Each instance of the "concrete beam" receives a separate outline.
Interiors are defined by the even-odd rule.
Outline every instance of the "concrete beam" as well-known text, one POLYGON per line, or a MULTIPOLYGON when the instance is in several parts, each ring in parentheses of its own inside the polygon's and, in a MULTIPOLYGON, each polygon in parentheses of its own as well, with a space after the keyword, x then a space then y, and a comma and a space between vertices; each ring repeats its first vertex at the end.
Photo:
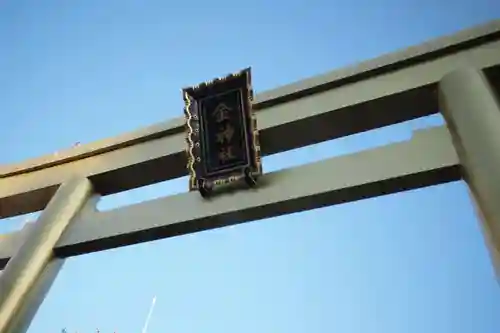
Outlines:
POLYGON ((291 169, 265 174, 260 181, 260 187, 256 189, 223 194, 208 201, 203 200, 198 193, 191 192, 158 199, 105 212, 95 212, 76 220, 65 233, 56 247, 56 255, 64 257, 97 251, 241 223, 388 194, 457 180, 461 178, 457 157, 448 132, 445 127, 417 131, 410 141, 390 145, 345 156, 337 157, 291 169))
MULTIPOLYGON (((446 36, 432 40, 420 45, 411 47, 351 66, 311 78, 258 94, 255 98, 254 109, 261 110, 271 106, 287 102, 344 85, 418 64, 495 41, 500 40, 500 20, 494 20, 481 25, 460 31, 450 36, 446 36)), ((48 155, 13 165, 6 165, 0 166, 0 178, 19 173, 25 173, 56 164, 65 163, 114 150, 183 131, 184 118, 180 117, 175 119, 158 124, 113 138, 106 139, 60 152, 57 156, 48 155)))
MULTIPOLYGON (((202 200, 198 193, 184 193, 104 212, 87 210, 72 223, 64 233, 55 250, 56 256, 65 257, 103 250, 255 220, 388 194, 461 179, 457 157, 448 132, 444 126, 416 132, 411 140, 353 154, 329 159, 324 161, 282 171, 270 173, 263 176, 257 189, 244 191, 216 196, 209 201, 202 200)), ((7 235, 0 243, 0 263, 5 263, 15 250, 18 243, 22 241, 22 232, 7 235)))
POLYGON ((0 234, 0 270, 4 269, 6 265, 9 258, 16 254, 26 238, 30 229, 35 223, 31 222, 26 224, 25 224, 21 230, 5 234, 0 234))
MULTIPOLYGON (((437 83, 445 74, 465 66, 485 69, 494 84, 500 86, 500 19, 486 25, 386 56, 348 68, 257 95, 258 123, 261 133, 262 151, 264 155, 272 154, 347 135, 380 127, 431 114, 438 111, 437 94, 437 83)), ((185 175, 184 136, 182 132, 182 118, 119 138, 77 148, 56 158, 47 158, 0 169, 0 218, 42 210, 59 184, 76 174, 90 178, 97 191, 103 195, 110 194, 179 177, 185 175)))

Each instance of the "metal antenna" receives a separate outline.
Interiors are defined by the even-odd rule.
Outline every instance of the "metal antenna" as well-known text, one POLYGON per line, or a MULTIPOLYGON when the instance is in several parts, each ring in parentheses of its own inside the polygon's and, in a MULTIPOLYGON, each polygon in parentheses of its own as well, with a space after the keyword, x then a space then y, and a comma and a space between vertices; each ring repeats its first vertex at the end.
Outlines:
POLYGON ((147 329, 153 312, 156 301, 156 296, 154 296, 152 300, 152 302, 147 316, 146 319, 145 323, 141 332, 142 333, 147 333, 147 329))

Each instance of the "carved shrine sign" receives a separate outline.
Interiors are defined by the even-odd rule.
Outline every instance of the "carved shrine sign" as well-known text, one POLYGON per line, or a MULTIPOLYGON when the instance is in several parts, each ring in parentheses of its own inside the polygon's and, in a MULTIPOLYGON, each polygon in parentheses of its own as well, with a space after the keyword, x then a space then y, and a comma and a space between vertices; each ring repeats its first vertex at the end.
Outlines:
POLYGON ((185 105, 184 112, 186 117, 187 145, 187 166, 190 178, 189 185, 189 190, 198 190, 205 197, 211 192, 214 186, 221 185, 243 180, 250 186, 255 185, 256 179, 262 172, 260 153, 260 148, 255 116, 252 110, 253 91, 251 85, 251 70, 248 68, 237 73, 192 87, 182 89, 185 105))

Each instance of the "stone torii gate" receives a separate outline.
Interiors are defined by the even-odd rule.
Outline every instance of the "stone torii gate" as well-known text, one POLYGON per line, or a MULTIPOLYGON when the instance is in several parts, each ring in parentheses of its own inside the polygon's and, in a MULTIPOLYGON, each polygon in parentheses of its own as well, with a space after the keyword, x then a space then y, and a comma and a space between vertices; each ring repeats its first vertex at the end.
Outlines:
POLYGON ((228 195, 221 194, 206 202, 196 193, 183 193, 103 212, 94 209, 99 197, 179 177, 186 175, 184 119, 180 118, 115 138, 75 147, 56 156, 48 156, 0 168, 0 219, 43 210, 37 222, 26 226, 20 231, 0 236, 0 268, 4 268, 0 281, 0 333, 20 333, 25 332, 63 262, 68 257, 260 219, 464 179, 468 184, 482 222, 495 269, 500 273, 500 110, 498 95, 500 88, 500 19, 481 26, 366 62, 259 94, 255 98, 262 153, 267 155, 386 126, 442 111, 447 125, 418 131, 407 141, 267 174, 261 177, 257 188, 228 195))

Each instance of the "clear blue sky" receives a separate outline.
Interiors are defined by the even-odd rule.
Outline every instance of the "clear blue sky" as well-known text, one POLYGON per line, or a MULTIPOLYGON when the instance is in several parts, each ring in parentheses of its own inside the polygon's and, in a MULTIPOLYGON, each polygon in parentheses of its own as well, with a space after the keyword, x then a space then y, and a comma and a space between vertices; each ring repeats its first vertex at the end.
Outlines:
MULTIPOLYGON (((69 259, 29 329, 29 333, 58 333, 64 326, 71 332, 90 333, 98 326, 102 332, 140 333, 153 295, 158 297, 148 333, 424 333, 497 333, 500 328, 500 293, 464 183, 455 183, 160 241, 69 259)), ((13 162, 67 148, 75 142, 89 142, 183 115, 180 88, 249 66, 253 68, 254 89, 259 92, 389 52, 500 17, 500 2, 493 0, 370 0, 212 1, 44 0, 0 0, 0 163, 13 162)), ((265 158, 265 172, 408 139, 413 129, 442 124, 441 116, 434 116, 265 158)), ((188 181, 184 178, 104 198, 98 208, 107 209, 186 190, 188 181)), ((0 231, 19 229, 23 217, 1 222, 0 231)))

